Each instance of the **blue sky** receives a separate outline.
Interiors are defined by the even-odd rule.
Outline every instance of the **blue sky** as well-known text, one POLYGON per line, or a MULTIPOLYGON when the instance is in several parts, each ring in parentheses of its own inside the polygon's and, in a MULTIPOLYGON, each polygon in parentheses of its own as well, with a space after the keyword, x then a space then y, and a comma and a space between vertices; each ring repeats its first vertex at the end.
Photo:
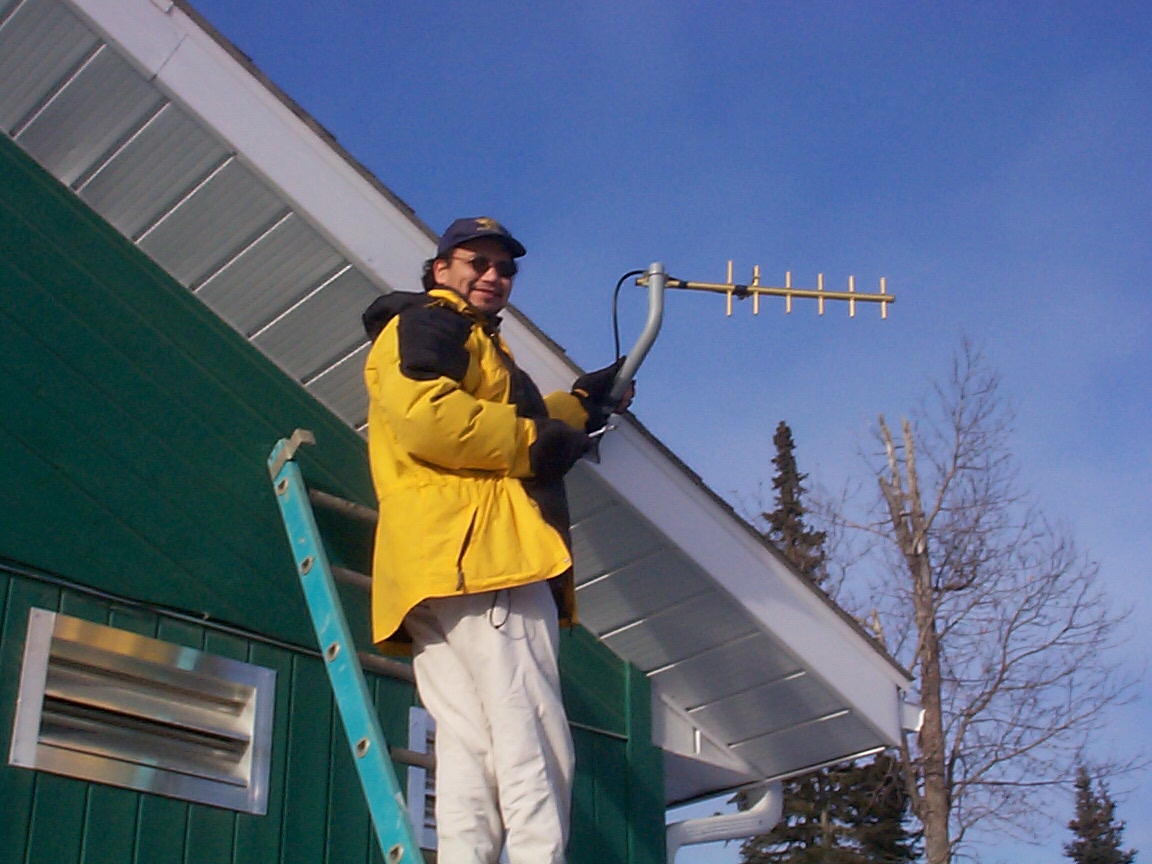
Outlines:
MULTIPOLYGON (((1117 610, 1131 610, 1131 640, 1116 662, 1139 669, 1152 655, 1152 605, 1147 598, 1152 524, 1152 331, 1152 5, 1145 2, 944 3, 876 2, 767 2, 411 3, 193 0, 197 8, 436 231, 459 215, 489 214, 503 220, 530 249, 513 301, 587 369, 611 360, 610 292, 620 274, 658 260, 680 278, 722 282, 730 257, 742 282, 759 263, 764 282, 813 286, 818 272, 836 289, 854 273, 859 290, 874 290, 881 275, 899 299, 886 322, 869 306, 853 320, 832 304, 823 319, 802 302, 786 317, 779 303, 765 302, 757 319, 746 302, 726 319, 722 297, 670 294, 663 333, 641 372, 635 414, 723 496, 746 499, 771 478, 771 432, 781 418, 793 426, 802 470, 833 489, 863 474, 857 453, 880 412, 892 419, 910 411, 965 337, 982 346, 1019 410, 1014 444, 1024 483, 1095 559, 1117 610)), ((1147 776, 1114 783, 1129 844, 1152 856, 1152 796, 1147 776)), ((1109 718, 1108 743, 1119 752, 1152 751, 1152 708, 1146 700, 1109 718)), ((1045 847, 1032 852, 994 843, 983 850, 987 860, 1058 860, 1072 806, 1064 803, 1045 847)), ((715 864, 738 860, 735 846, 687 851, 679 860, 715 864)), ((643 294, 625 289, 625 343, 643 317, 643 294)))

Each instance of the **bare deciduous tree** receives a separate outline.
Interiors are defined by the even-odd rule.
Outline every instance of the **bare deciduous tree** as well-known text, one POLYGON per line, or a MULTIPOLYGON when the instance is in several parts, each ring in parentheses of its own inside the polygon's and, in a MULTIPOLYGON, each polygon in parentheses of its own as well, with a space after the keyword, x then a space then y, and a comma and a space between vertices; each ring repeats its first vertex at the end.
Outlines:
POLYGON ((1097 582, 1097 566, 1079 551, 1066 530, 1051 523, 1019 488, 1009 445, 1013 413, 1000 394, 999 378, 967 343, 955 358, 949 381, 935 388, 927 405, 895 433, 881 415, 876 433, 883 451, 874 465, 880 493, 870 521, 834 517, 833 531, 856 528, 872 536, 881 564, 866 607, 879 607, 889 649, 917 675, 925 717, 920 733, 907 739, 903 755, 909 792, 923 829, 928 864, 949 863, 976 826, 1027 835, 1036 828, 1044 793, 1055 784, 1068 782, 1088 738, 1103 723, 1103 709, 1128 699, 1135 682, 1113 662, 1122 617, 1111 612, 1097 582))

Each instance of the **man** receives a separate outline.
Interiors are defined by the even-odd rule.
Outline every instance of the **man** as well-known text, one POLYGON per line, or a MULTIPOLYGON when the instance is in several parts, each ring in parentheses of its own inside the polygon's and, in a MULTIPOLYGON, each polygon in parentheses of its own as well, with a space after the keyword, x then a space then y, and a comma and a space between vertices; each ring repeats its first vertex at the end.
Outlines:
POLYGON ((603 426, 611 407, 604 404, 620 363, 579 378, 571 391, 542 396, 530 377, 516 366, 498 330, 524 248, 499 222, 482 217, 455 220, 440 240, 435 257, 425 264, 424 294, 393 294, 380 298, 364 314, 365 327, 375 341, 364 370, 369 397, 369 452, 380 509, 374 559, 373 624, 375 640, 386 650, 410 648, 421 700, 436 722, 438 860, 443 864, 494 864, 505 844, 511 864, 561 864, 567 842, 574 755, 561 697, 557 661, 559 624, 574 621, 574 591, 564 476, 591 444, 587 433, 603 426))

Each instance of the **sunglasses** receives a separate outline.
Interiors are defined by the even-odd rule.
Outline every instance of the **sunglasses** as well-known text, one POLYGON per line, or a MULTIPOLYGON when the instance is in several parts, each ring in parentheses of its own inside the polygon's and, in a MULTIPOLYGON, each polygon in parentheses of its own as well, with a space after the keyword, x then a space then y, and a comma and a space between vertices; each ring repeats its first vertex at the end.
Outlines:
POLYGON ((517 274, 518 268, 515 260, 507 259, 494 261, 486 256, 478 254, 469 259, 461 258, 454 259, 471 265, 477 276, 481 276, 487 272, 489 268, 495 268, 497 275, 503 278, 512 278, 517 274))

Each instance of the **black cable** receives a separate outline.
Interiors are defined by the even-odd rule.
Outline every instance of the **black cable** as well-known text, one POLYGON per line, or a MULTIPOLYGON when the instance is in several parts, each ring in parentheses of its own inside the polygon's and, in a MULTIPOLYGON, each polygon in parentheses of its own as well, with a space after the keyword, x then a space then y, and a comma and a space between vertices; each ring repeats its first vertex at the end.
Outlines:
POLYGON ((620 290, 625 281, 632 277, 638 276, 648 272, 645 270, 632 270, 622 276, 616 285, 613 297, 612 306, 612 313, 614 337, 614 359, 618 359, 621 355, 620 348, 620 341, 618 321, 618 298, 620 290))

